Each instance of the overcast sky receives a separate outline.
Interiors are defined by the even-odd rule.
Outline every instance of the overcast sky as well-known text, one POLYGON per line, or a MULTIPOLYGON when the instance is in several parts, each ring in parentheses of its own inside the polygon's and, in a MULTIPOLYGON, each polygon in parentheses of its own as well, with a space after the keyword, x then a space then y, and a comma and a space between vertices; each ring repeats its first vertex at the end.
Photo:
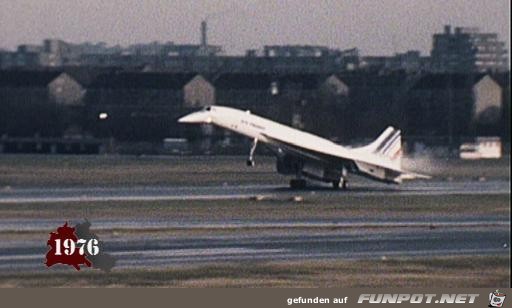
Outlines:
POLYGON ((69 42, 103 41, 111 45, 158 41, 172 41, 176 43, 199 43, 199 22, 207 16, 209 29, 209 43, 222 45, 228 54, 243 54, 245 50, 275 44, 306 44, 323 45, 343 49, 358 47, 363 55, 387 55, 412 49, 420 50, 424 54, 429 54, 431 47, 431 37, 434 32, 442 32, 444 24, 459 26, 475 26, 486 32, 497 32, 501 40, 505 41, 510 51, 510 0, 288 0, 219 0, 215 1, 197 0, 0 0, 0 48, 11 49, 22 43, 39 43, 45 38, 59 38, 69 42))

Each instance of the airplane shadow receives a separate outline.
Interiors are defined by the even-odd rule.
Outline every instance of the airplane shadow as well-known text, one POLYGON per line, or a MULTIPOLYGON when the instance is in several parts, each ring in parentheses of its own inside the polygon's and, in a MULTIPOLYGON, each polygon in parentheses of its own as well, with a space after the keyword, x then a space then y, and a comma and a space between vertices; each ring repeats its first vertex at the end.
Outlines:
POLYGON ((362 192, 398 192, 402 190, 396 187, 369 186, 348 187, 345 189, 338 189, 330 187, 317 185, 310 185, 302 188, 278 187, 271 190, 281 192, 325 192, 341 194, 345 193, 362 192))

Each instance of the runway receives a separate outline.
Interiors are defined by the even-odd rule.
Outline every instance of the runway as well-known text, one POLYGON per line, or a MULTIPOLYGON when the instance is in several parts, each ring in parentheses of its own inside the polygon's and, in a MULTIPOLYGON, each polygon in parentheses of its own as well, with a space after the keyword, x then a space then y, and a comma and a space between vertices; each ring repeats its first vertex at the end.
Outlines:
MULTIPOLYGON (((510 219, 493 211, 476 214, 470 211, 451 213, 449 208, 439 212, 431 204, 427 212, 407 213, 390 210, 407 204, 408 196, 444 196, 455 196, 456 201, 461 196, 472 196, 485 200, 494 195, 510 195, 510 182, 505 180, 434 181, 409 182, 399 186, 379 184, 353 183, 347 191, 339 191, 324 187, 315 187, 297 191, 280 185, 206 186, 166 186, 43 188, 5 188, 0 191, 0 204, 10 211, 18 206, 28 206, 37 216, 13 216, 0 218, 0 235, 15 234, 0 242, 0 274, 18 272, 69 271, 68 267, 59 265, 47 270, 43 263, 47 248, 47 234, 63 223, 62 217, 44 216, 46 205, 61 204, 70 209, 77 208, 85 202, 93 208, 104 201, 154 201, 169 200, 186 201, 172 212, 164 205, 159 211, 166 215, 144 215, 144 208, 139 208, 137 203, 130 205, 141 211, 136 213, 116 212, 116 203, 107 207, 114 215, 91 220, 93 232, 105 231, 100 238, 104 244, 101 249, 117 259, 115 270, 145 268, 153 269, 225 263, 278 262, 336 260, 353 260, 445 256, 510 255, 510 219), (404 196, 405 203, 387 207, 386 213, 377 208, 375 214, 366 215, 364 199, 370 196, 377 197, 404 196), (230 209, 240 211, 231 218, 229 214, 213 215, 217 202, 196 204, 194 209, 188 209, 188 200, 231 200, 241 200, 230 209), (336 216, 329 215, 329 200, 342 203, 348 197, 363 197, 359 214, 350 216, 357 208, 348 209, 345 216, 343 204, 336 209, 336 216), (307 200, 315 200, 309 206, 313 211, 323 206, 327 214, 315 216, 307 213, 297 214, 301 203, 288 202, 285 208, 283 202, 294 196, 301 196, 307 200), (257 196, 273 203, 262 206, 253 205, 252 214, 245 215, 246 204, 257 196), (261 211, 277 210, 282 215, 262 218, 261 211), (28 235, 20 239, 16 237, 17 232, 28 235), (124 232, 121 237, 115 232, 124 232), (198 210, 202 216, 195 216, 198 210), (182 211, 190 211, 186 216, 182 211)), ((81 221, 69 221, 72 226, 81 221)))
MULTIPOLYGON (((344 229, 367 228, 420 228, 443 227, 460 227, 471 228, 476 227, 507 226, 511 223, 504 218, 500 219, 492 215, 475 217, 420 217, 416 219, 374 218, 321 219, 299 220, 289 220, 275 219, 263 221, 251 219, 221 220, 212 219, 208 221, 193 220, 148 218, 142 217, 138 219, 128 218, 106 219, 94 219, 93 224, 94 230, 113 230, 146 231, 171 230, 190 231, 207 229, 220 231, 227 230, 245 230, 286 229, 290 230, 297 229, 344 229)), ((45 232, 53 229, 57 226, 62 225, 62 219, 1 219, 0 224, 0 232, 45 232)), ((71 225, 75 225, 81 221, 67 221, 71 225)))
POLYGON ((266 197, 301 195, 318 193, 334 195, 363 196, 383 196, 391 194, 406 195, 454 195, 503 194, 510 193, 510 182, 502 180, 480 181, 441 181, 425 181, 407 182, 400 185, 392 185, 369 183, 354 183, 345 191, 339 191, 326 187, 316 186, 303 190, 293 190, 281 185, 201 186, 144 186, 107 188, 103 187, 51 188, 3 188, 0 192, 0 204, 21 203, 33 203, 64 202, 68 203, 85 202, 118 201, 147 201, 170 200, 214 200, 247 199, 255 196, 266 197))
MULTIPOLYGON (((420 257, 458 255, 506 255, 511 252, 508 246, 509 236, 509 223, 502 226, 475 227, 470 229, 455 227, 448 227, 431 230, 427 228, 409 228, 384 231, 368 230, 355 232, 348 230, 289 234, 285 232, 279 232, 270 236, 217 236, 177 238, 173 236, 161 237, 136 237, 128 240, 108 238, 102 239, 105 243, 104 250, 117 259, 115 269, 156 268, 172 266, 202 265, 215 263, 234 262, 323 260, 328 259, 353 260, 368 259, 382 259, 394 257, 420 257)), ((0 272, 27 271, 48 271, 43 264, 47 249, 44 242, 25 241, 21 243, 11 242, 8 248, 3 246, 0 258, 0 272)), ((65 266, 56 266, 50 270, 66 270, 65 266)))

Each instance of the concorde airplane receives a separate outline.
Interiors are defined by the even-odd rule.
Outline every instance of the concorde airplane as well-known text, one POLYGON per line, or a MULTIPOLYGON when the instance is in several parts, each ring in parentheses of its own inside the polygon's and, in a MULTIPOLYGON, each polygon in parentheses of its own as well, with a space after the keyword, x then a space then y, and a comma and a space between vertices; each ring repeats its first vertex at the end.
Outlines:
POLYGON ((274 152, 277 158, 277 173, 295 176, 290 182, 291 188, 303 188, 306 184, 305 178, 330 183, 336 188, 346 188, 348 173, 360 175, 382 182, 400 184, 404 179, 425 178, 430 178, 427 176, 405 171, 401 167, 402 152, 400 131, 391 127, 386 128, 376 140, 365 146, 352 148, 340 145, 326 139, 270 120, 253 114, 249 111, 243 111, 229 107, 217 106, 210 106, 180 118, 179 123, 212 124, 251 138, 253 141, 247 162, 248 166, 254 166, 254 153, 258 143, 263 143, 274 152))

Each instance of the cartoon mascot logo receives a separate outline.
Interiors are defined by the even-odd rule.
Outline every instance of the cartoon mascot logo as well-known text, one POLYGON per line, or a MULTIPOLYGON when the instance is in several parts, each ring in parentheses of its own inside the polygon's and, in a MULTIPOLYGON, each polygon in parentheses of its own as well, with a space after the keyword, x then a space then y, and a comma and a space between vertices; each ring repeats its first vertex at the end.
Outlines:
POLYGON ((505 294, 498 289, 493 292, 489 294, 489 307, 502 307, 503 304, 505 299, 506 294, 505 294))

